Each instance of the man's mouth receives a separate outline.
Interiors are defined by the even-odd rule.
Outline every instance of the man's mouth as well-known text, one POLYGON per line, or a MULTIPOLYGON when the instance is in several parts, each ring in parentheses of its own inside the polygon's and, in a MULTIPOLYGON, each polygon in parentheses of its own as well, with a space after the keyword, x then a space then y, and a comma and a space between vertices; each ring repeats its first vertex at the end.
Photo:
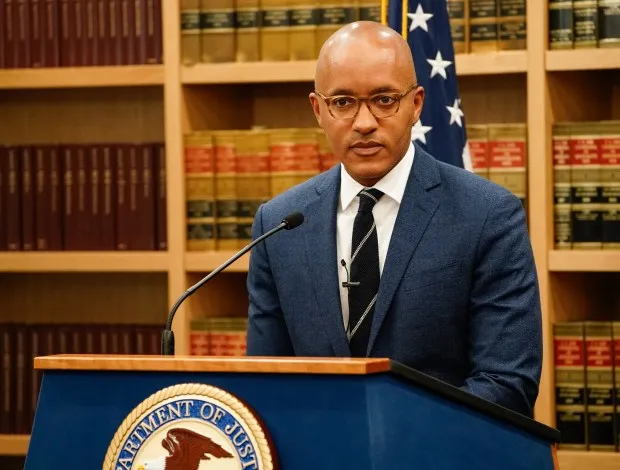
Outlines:
POLYGON ((357 142, 351 146, 351 150, 358 155, 367 156, 373 155, 379 152, 383 147, 381 144, 375 141, 369 141, 367 142, 357 142))

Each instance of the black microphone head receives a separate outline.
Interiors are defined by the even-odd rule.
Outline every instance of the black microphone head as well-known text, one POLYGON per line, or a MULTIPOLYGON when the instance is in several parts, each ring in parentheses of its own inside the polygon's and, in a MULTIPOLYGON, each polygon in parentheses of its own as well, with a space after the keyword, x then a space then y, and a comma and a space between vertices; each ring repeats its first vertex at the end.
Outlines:
POLYGON ((300 212, 293 212, 285 217, 282 222, 286 224, 285 229, 290 230, 295 228, 302 224, 304 220, 304 215, 300 212))

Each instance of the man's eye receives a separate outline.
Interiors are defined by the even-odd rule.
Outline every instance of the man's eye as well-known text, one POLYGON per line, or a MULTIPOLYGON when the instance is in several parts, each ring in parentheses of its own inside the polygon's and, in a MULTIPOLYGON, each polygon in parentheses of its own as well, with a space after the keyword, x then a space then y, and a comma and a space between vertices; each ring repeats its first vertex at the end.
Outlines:
POLYGON ((335 106, 340 108, 350 106, 354 104, 354 100, 350 98, 346 97, 341 97, 343 98, 338 98, 332 101, 335 106))
POLYGON ((374 98, 375 103, 376 103, 380 105, 387 106, 394 104, 396 100, 391 96, 389 95, 379 95, 374 98))

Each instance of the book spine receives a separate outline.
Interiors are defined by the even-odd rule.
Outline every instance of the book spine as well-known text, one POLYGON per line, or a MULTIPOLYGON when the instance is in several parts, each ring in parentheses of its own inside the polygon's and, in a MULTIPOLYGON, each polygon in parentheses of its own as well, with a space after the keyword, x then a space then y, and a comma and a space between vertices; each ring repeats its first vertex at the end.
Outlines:
POLYGON ((136 147, 137 169, 137 211, 134 220, 134 228, 132 232, 132 250, 154 250, 156 247, 156 231, 155 212, 156 208, 155 193, 155 167, 153 149, 152 145, 148 144, 141 144, 136 147))
POLYGON ((599 0, 598 9, 599 38, 598 43, 599 47, 618 47, 620 44, 620 0, 599 0))
POLYGON ((134 0, 120 0, 120 58, 119 65, 129 65, 135 63, 135 43, 134 39, 135 35, 135 14, 134 0))
POLYGON ((154 46, 155 50, 155 55, 156 63, 163 64, 163 40, 162 17, 162 0, 155 0, 154 5, 154 12, 155 42, 154 46))
POLYGON ((95 66, 100 63, 98 46, 99 44, 97 26, 97 4, 96 0, 84 0, 83 13, 83 46, 82 63, 86 66, 95 66))
POLYGON ((145 63, 150 64, 155 64, 159 62, 158 47, 158 40, 159 40, 156 29, 156 4, 155 0, 141 0, 146 3, 144 35, 145 35, 145 45, 146 49, 145 54, 145 63))
POLYGON ((8 323, 0 323, 0 405, 0 434, 10 434, 14 433, 13 424, 13 413, 14 405, 13 400, 15 395, 13 374, 14 360, 13 346, 14 342, 13 325, 8 323))
POLYGON ((586 417, 586 378, 585 335, 583 322, 567 322, 554 324, 554 357, 555 379, 556 427, 562 434, 562 441, 559 446, 560 449, 580 450, 587 450, 586 417))
POLYGON ((0 69, 6 68, 6 39, 5 34, 6 24, 5 13, 6 15, 5 4, 5 0, 0 0, 0 69))
POLYGON ((497 0, 470 0, 470 9, 469 13, 470 23, 470 49, 472 53, 494 51, 498 50, 498 21, 497 17, 498 9, 497 0))
POLYGON ((468 22, 466 15, 466 4, 465 0, 448 0, 447 3, 451 34, 453 42, 455 54, 461 54, 468 53, 469 49, 468 39, 469 35, 467 30, 468 22))
POLYGON ((119 144, 116 148, 116 209, 116 250, 129 250, 131 239, 131 217, 130 182, 130 170, 129 163, 131 155, 131 145, 119 144))
POLYGON ((613 358, 612 341, 612 322, 586 322, 585 327, 586 353, 586 395, 588 450, 597 451, 615 451, 614 430, 614 399, 613 395, 614 383, 612 363, 613 358))
POLYGON ((552 144, 553 152, 553 171, 554 179, 553 183, 554 197, 554 235, 555 249, 572 249, 571 206, 572 201, 571 192, 571 153, 570 130, 569 126, 560 124, 556 124, 553 128, 552 144))
POLYGON ((110 48, 110 65, 116 66, 122 64, 122 31, 121 8, 121 0, 108 0, 108 17, 107 15, 108 23, 108 44, 110 48))
POLYGON ((467 130, 468 142, 472 163, 474 173, 486 179, 489 179, 489 152, 488 129, 486 125, 477 125, 467 124, 467 130))
MULTIPOLYGON (((38 404, 42 371, 33 367, 30 367, 30 384, 28 394, 28 399, 29 415, 28 417, 31 429, 38 404)), ((45 327, 37 325, 31 325, 28 332, 30 356, 31 358, 44 356, 43 341, 41 334, 40 329, 45 327)))
POLYGON ((319 151, 320 171, 323 172, 328 170, 334 166, 339 163, 339 161, 334 154, 328 142, 325 132, 320 128, 315 129, 317 136, 317 140, 319 147, 319 151))
POLYGON ((110 10, 108 6, 107 0, 96 0, 96 6, 97 10, 96 17, 96 39, 97 61, 97 65, 104 66, 109 65, 113 65, 112 60, 112 48, 110 30, 110 22, 109 18, 110 10))
POLYGON ((192 65, 200 62, 201 53, 200 28, 201 17, 200 4, 200 0, 180 0, 180 9, 181 49, 181 60, 183 65, 192 65))
POLYGON ((598 45, 598 37, 599 33, 598 20, 597 0, 574 0, 573 5, 574 44, 574 48, 596 48, 598 45))
POLYGON ((35 68, 39 68, 44 66, 46 62, 45 55, 46 51, 45 36, 46 31, 45 18, 45 9, 44 0, 30 0, 29 6, 30 12, 29 18, 30 22, 29 26, 30 30, 31 60, 30 67, 35 68))
POLYGON ((109 145, 100 145, 99 152, 100 166, 102 173, 102 178, 99 196, 99 211, 101 219, 101 232, 100 250, 112 251, 116 249, 115 230, 115 214, 116 202, 115 197, 116 193, 115 180, 115 162, 113 148, 109 145))
POLYGON ((13 425, 13 432, 20 434, 27 434, 31 431, 28 428, 29 423, 30 405, 27 393, 29 389, 30 378, 28 357, 30 354, 28 346, 27 327, 23 324, 19 324, 14 327, 15 355, 15 405, 13 411, 14 424, 13 425))
POLYGON ((60 40, 59 44, 60 48, 60 66, 65 67, 77 66, 76 50, 74 37, 75 35, 75 25, 74 10, 72 7, 72 0, 58 0, 60 8, 60 40))
POLYGON ((4 21, 3 25, 4 35, 4 48, 5 52, 4 57, 4 68, 17 68, 19 63, 18 56, 18 44, 17 40, 18 34, 17 27, 16 0, 4 0, 4 21))
POLYGON ((259 39, 260 17, 259 0, 237 0, 236 4, 235 19, 235 34, 236 54, 235 58, 237 62, 256 62, 260 60, 260 46, 259 39))
POLYGON ((166 160, 165 145, 162 143, 153 145, 156 158, 156 166, 157 179, 156 190, 156 204, 157 208, 156 215, 157 222, 156 223, 157 227, 156 231, 157 235, 157 249, 164 251, 168 249, 167 238, 167 195, 166 160))
POLYGON ((63 207, 63 246, 65 250, 75 250, 77 245, 76 238, 76 230, 77 225, 76 213, 76 200, 74 188, 76 187, 75 162, 73 156, 74 151, 73 147, 69 145, 64 145, 61 150, 62 157, 63 191, 63 207))
POLYGON ((574 44, 574 33, 573 20, 574 16, 572 0, 549 0, 549 48, 553 50, 562 49, 572 49, 574 44))
POLYGON ((235 22, 235 6, 233 0, 201 0, 200 7, 200 61, 204 63, 233 62, 235 59, 235 34, 234 30, 235 22))
MULTIPOLYGON (((380 12, 381 14, 380 3, 374 0, 359 0, 357 9, 358 13, 358 17, 360 21, 368 21, 381 22, 380 12)), ((457 2, 463 0, 456 0, 457 2)), ((453 1, 455 0, 448 0, 453 1)))
POLYGON ((527 160, 526 149, 526 126, 522 124, 491 124, 489 128, 489 179, 509 190, 519 198, 524 206, 526 205, 527 185, 527 177, 526 164, 527 160))
POLYGON ((215 249, 215 178, 214 172, 215 168, 213 142, 212 135, 208 133, 186 135, 184 145, 186 188, 187 251, 203 251, 215 249))
POLYGON ((131 0, 133 7, 133 23, 134 25, 132 29, 133 37, 133 50, 134 52, 133 63, 138 64, 147 64, 147 30, 146 32, 147 23, 146 0, 131 0))
POLYGON ((615 402, 614 409, 614 419, 616 448, 616 452, 620 451, 620 321, 614 321, 612 324, 613 350, 614 358, 613 364, 614 378, 614 398, 615 402))
POLYGON ((91 145, 86 149, 87 157, 87 170, 88 174, 87 181, 87 210, 89 223, 88 226, 88 231, 85 235, 86 241, 86 249, 91 250, 103 250, 102 245, 103 214, 101 210, 102 204, 101 197, 103 190, 102 160, 100 156, 100 149, 98 145, 91 145))
POLYGON ((35 146, 33 150, 35 162, 35 204, 36 250, 43 251, 48 251, 50 248, 50 233, 49 233, 51 218, 51 212, 50 208, 51 198, 51 189, 49 186, 49 166, 45 147, 41 146, 35 146))
POLYGON ((27 68, 31 66, 31 43, 30 12, 29 0, 17 0, 16 10, 17 14, 17 22, 15 23, 17 26, 17 68, 27 68))
POLYGON ((498 45, 500 50, 524 50, 526 47, 526 37, 527 33, 526 22, 526 0, 499 0, 498 37, 499 41, 498 45))
POLYGON ((311 178, 319 174, 320 168, 318 145, 315 133, 313 129, 299 128, 294 131, 294 138, 295 142, 294 147, 297 163, 297 176, 296 180, 298 184, 302 183, 311 178))
MULTIPOLYGON (((290 14, 290 32, 289 36, 290 44, 290 60, 312 60, 315 58, 316 44, 316 32, 319 21, 319 9, 316 7, 317 3, 309 2, 302 2, 291 7, 290 14)), ((354 19, 357 11, 353 8, 350 14, 354 19)))
POLYGON ((140 186, 141 181, 140 152, 138 146, 133 144, 127 144, 127 157, 126 161, 128 178, 127 183, 128 199, 125 208, 127 220, 128 240, 129 241, 128 250, 134 250, 136 245, 142 245, 136 240, 141 240, 141 235, 135 233, 136 230, 144 230, 144 227, 138 227, 139 213, 139 202, 141 195, 140 186))
POLYGON ((602 241, 603 249, 620 249, 620 129, 620 122, 616 122, 608 125, 601 129, 602 133, 600 140, 600 148, 602 195, 601 194, 602 216, 602 241))
POLYGON ((44 67, 56 67, 60 66, 60 25, 58 4, 58 0, 44 0, 44 6, 45 8, 43 21, 45 25, 43 41, 45 50, 44 55, 45 60, 44 67))
POLYGON ((21 163, 19 147, 12 146, 7 148, 7 173, 8 179, 6 205, 7 227, 7 247, 8 251, 22 251, 22 232, 21 189, 22 182, 21 173, 21 163))
MULTIPOLYGON (((318 57, 319 51, 330 36, 337 30, 347 24, 356 21, 358 13, 358 9, 355 1, 347 0, 318 0, 318 8, 315 45, 315 53, 314 58, 318 57)), ((278 29, 274 29, 272 34, 274 43, 278 38, 277 33, 278 29)), ((269 2, 273 4, 274 0, 265 0, 265 3, 269 2)), ((275 0, 275 6, 282 2, 275 0)), ((287 32, 284 28, 282 31, 287 32)), ((263 37, 267 37, 266 33, 263 37)), ((272 46, 277 48, 277 45, 272 46)))
POLYGON ((0 251, 7 251, 7 229, 8 223, 6 203, 7 199, 8 173, 7 162, 8 157, 7 154, 7 149, 2 145, 0 145, 0 251))
POLYGON ((21 192, 22 250, 25 251, 31 251, 35 249, 35 242, 36 238, 35 229, 35 167, 33 159, 33 151, 31 147, 27 146, 23 146, 20 153, 21 163, 21 175, 22 179, 21 192))
POLYGON ((63 176, 62 161, 60 153, 60 149, 56 146, 48 146, 46 155, 49 180, 48 179, 50 212, 49 219, 50 223, 48 231, 49 235, 49 250, 58 251, 63 250, 63 199, 62 180, 63 176))
POLYGON ((85 50, 86 40, 86 33, 84 20, 85 20, 85 0, 73 0, 72 6, 73 12, 73 17, 75 22, 73 39, 75 50, 75 54, 76 66, 81 66, 88 65, 85 63, 87 50, 85 50))
POLYGON ((571 221, 573 248, 578 249, 602 249, 601 195, 601 169, 598 137, 590 124, 580 124, 571 126, 571 221))
MULTIPOLYGON (((261 16, 260 42, 261 46, 261 61, 288 61, 290 57, 290 12, 288 0, 260 0, 261 16)), ((319 38, 317 38, 317 47, 319 47, 319 38)))
POLYGON ((271 180, 271 195, 274 197, 284 192, 296 184, 299 165, 298 164, 295 152, 295 141, 294 130, 290 129, 280 129, 270 133, 270 158, 271 180))
POLYGON ((231 250, 236 248, 238 236, 237 227, 238 200, 236 180, 236 154, 234 134, 215 132, 213 137, 214 147, 215 173, 215 220, 216 228, 215 232, 216 244, 216 250, 231 250))

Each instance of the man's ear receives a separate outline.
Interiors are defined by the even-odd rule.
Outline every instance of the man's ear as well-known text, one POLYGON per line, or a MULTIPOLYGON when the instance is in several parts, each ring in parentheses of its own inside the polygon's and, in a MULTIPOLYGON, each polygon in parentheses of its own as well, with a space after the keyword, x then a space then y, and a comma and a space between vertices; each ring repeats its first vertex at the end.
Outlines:
POLYGON ((309 98, 313 111, 318 123, 319 127, 322 127, 320 109, 320 105, 318 96, 313 92, 309 94, 309 98))
POLYGON ((414 102, 413 122, 414 124, 418 121, 422 111, 424 100, 425 95, 425 91, 423 87, 419 86, 414 92, 415 93, 413 98, 414 102))

